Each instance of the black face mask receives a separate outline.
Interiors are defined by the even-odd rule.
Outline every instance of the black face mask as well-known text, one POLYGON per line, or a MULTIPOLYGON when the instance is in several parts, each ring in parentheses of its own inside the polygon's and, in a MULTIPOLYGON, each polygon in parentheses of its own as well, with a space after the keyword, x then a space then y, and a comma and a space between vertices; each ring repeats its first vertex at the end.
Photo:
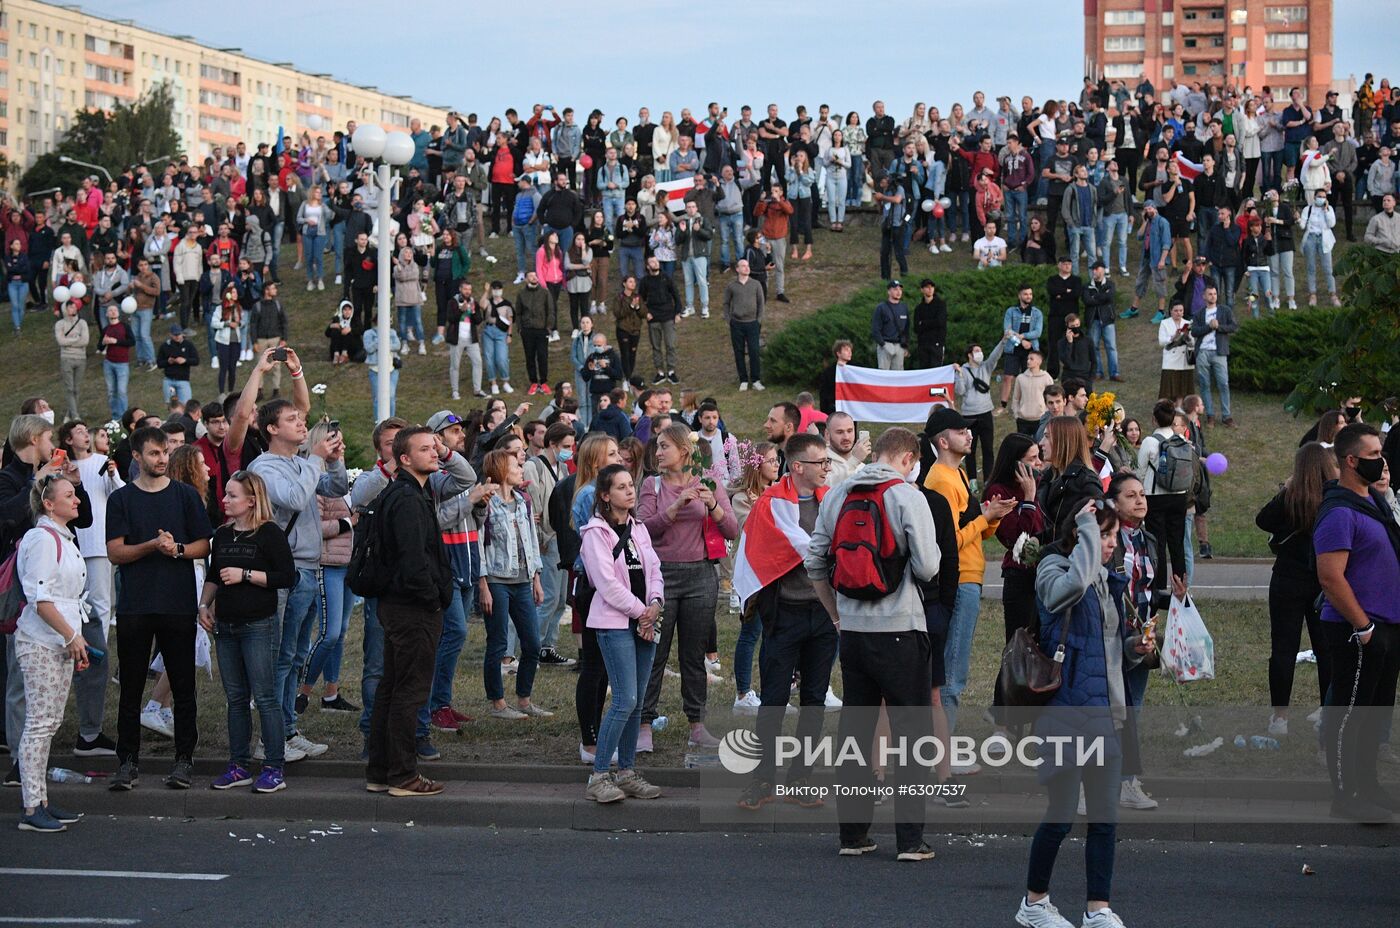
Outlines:
POLYGON ((1369 484, 1380 480, 1383 475, 1386 460, 1382 457, 1376 458, 1357 458, 1356 471, 1359 476, 1369 484))
POLYGON ((1348 421, 1353 421, 1357 419, 1362 409, 1358 406, 1349 406, 1345 408, 1345 415, 1348 421))

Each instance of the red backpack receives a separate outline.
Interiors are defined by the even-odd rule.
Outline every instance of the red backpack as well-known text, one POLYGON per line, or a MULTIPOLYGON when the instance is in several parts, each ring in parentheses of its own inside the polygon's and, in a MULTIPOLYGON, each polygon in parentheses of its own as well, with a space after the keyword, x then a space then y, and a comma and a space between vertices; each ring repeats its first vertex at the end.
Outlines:
POLYGON ((859 600, 876 600, 891 594, 902 581, 908 555, 899 553, 897 541, 884 508, 884 494, 891 487, 904 481, 892 479, 879 484, 853 488, 844 501, 838 514, 832 535, 833 564, 830 583, 836 591, 849 598, 859 600))

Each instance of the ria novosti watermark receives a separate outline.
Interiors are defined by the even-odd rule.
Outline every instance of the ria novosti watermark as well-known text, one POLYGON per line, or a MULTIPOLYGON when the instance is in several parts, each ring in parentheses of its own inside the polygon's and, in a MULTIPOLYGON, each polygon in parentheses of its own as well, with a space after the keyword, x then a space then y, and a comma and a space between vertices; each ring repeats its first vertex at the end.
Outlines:
MULTIPOLYGON (((779 768, 796 761, 804 766, 841 768, 851 765, 876 769, 913 766, 932 768, 946 762, 966 766, 974 763, 997 769, 1015 763, 1030 769, 1049 763, 1057 767, 1105 766, 1107 742, 1103 736, 1028 735, 1015 741, 999 733, 980 739, 967 736, 952 736, 946 743, 932 734, 911 738, 900 736, 877 737, 872 744, 863 744, 859 738, 824 735, 809 737, 778 735, 773 742, 773 760, 779 768)), ((727 771, 739 775, 750 775, 761 766, 763 749, 758 734, 747 729, 735 729, 724 736, 718 749, 719 764, 727 771)))

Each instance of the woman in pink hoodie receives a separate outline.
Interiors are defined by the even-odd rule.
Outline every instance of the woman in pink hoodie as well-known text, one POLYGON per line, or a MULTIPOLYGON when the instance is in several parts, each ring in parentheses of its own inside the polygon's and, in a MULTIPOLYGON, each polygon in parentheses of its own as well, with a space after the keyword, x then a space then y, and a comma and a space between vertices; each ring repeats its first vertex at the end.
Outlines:
POLYGON ((653 548, 646 526, 632 518, 638 496, 630 473, 623 465, 609 465, 601 470, 596 481, 595 514, 581 531, 581 556, 589 583, 594 590, 586 625, 595 629, 612 688, 611 704, 599 730, 593 769, 585 795, 590 800, 606 803, 628 798, 653 799, 661 792, 635 771, 636 748, 641 724, 641 710, 656 651, 657 629, 665 597, 659 558, 653 548), (616 750, 618 771, 612 774, 609 763, 616 750))

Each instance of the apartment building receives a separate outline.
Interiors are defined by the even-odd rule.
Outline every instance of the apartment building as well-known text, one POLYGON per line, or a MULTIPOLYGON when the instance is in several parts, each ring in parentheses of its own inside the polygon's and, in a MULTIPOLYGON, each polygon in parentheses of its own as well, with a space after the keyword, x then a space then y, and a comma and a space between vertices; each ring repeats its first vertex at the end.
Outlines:
POLYGON ((167 80, 175 93, 175 124, 188 154, 203 154, 213 146, 273 139, 279 125, 289 132, 328 133, 350 121, 382 124, 386 129, 407 127, 412 118, 420 118, 425 126, 443 122, 446 108, 356 85, 329 75, 300 71, 290 62, 266 62, 235 48, 216 48, 200 44, 189 36, 170 35, 123 20, 110 20, 73 5, 56 5, 29 0, 0 0, 0 152, 20 168, 59 145, 75 111, 132 102, 153 85, 167 80))
POLYGON ((1090 73, 1135 84, 1143 72, 1158 89, 1169 85, 1169 81, 1227 83, 1259 89, 1266 84, 1275 89, 1306 86, 1310 100, 1320 104, 1333 79, 1333 0, 1309 0, 1289 3, 1278 0, 1085 0, 1085 57, 1090 73))

